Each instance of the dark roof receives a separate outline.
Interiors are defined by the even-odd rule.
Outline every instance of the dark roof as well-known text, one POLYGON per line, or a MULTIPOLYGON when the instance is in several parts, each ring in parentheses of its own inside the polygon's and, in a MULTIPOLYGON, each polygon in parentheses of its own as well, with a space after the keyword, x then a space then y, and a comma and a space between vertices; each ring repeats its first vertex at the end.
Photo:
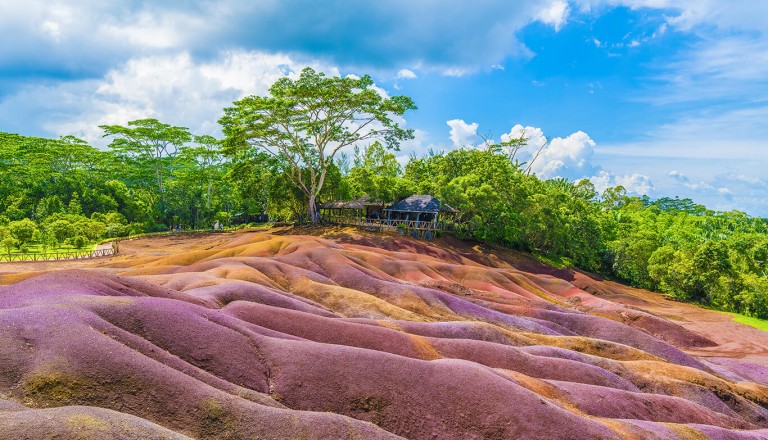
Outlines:
POLYGON ((318 207, 321 209, 365 209, 366 206, 383 206, 384 202, 373 200, 368 196, 364 196, 355 200, 347 201, 331 201, 319 204, 318 207))
POLYGON ((458 211, 446 204, 442 203, 431 195, 412 195, 396 203, 389 207, 384 209, 386 211, 411 212, 458 212, 458 211))

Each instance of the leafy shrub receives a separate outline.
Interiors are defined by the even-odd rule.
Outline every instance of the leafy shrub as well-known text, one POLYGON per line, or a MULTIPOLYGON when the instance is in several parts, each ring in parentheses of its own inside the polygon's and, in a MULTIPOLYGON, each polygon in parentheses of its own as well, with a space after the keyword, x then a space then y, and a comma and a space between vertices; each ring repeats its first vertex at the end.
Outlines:
POLYGON ((168 231, 170 227, 164 224, 155 224, 154 226, 153 224, 151 231, 149 232, 161 232, 168 231))
POLYGON ((31 220, 27 218, 9 223, 8 227, 10 234, 20 242, 20 244, 25 244, 33 240, 34 235, 37 230, 37 225, 31 220))
POLYGON ((55 239, 57 243, 62 243, 76 235, 76 227, 68 220, 61 219, 54 221, 47 226, 48 231, 52 234, 55 239))
POLYGON ((7 237, 1 241, 0 242, 0 247, 6 252, 10 254, 12 250, 16 248, 18 246, 19 242, 15 238, 11 237, 7 237))
POLYGON ((80 249, 84 248, 85 246, 89 244, 89 242, 88 238, 82 235, 78 235, 70 239, 70 244, 74 246, 75 248, 80 249))
POLYGON ((129 234, 129 230, 126 225, 114 223, 106 224, 105 233, 105 237, 110 238, 127 237, 129 234))

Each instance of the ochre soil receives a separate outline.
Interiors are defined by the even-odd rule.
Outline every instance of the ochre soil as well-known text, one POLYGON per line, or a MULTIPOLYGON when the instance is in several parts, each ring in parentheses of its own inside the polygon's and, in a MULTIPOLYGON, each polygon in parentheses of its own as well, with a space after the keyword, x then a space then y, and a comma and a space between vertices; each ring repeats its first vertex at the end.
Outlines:
POLYGON ((0 264, 0 438, 237 439, 241 438, 476 439, 749 439, 768 439, 768 334, 733 322, 729 316, 575 271, 551 268, 521 253, 446 237, 429 243, 387 234, 328 228, 285 229, 173 236, 121 241, 119 256, 95 260, 0 264))

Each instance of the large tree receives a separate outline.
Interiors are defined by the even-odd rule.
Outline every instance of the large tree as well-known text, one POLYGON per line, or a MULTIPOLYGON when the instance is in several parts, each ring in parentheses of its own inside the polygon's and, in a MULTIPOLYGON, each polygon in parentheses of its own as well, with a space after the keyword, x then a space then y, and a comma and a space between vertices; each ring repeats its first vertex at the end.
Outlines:
POLYGON ((270 87, 268 96, 249 96, 224 109, 224 115, 220 120, 226 139, 225 152, 237 160, 247 158, 261 150, 278 159, 288 178, 306 196, 308 216, 314 224, 319 220, 316 207, 316 199, 324 185, 328 168, 333 162, 335 155, 343 148, 364 141, 377 139, 388 148, 397 150, 401 141, 413 138, 413 130, 401 128, 393 118, 417 107, 408 96, 387 97, 374 88, 371 77, 330 77, 306 67, 298 79, 281 78, 270 87))
POLYGON ((190 141, 192 137, 187 128, 174 126, 160 122, 156 119, 142 119, 128 122, 128 126, 112 125, 103 125, 99 126, 104 132, 104 137, 115 137, 109 147, 119 155, 129 158, 137 159, 142 162, 151 164, 154 168, 155 179, 160 196, 164 199, 163 190, 163 160, 168 157, 172 157, 181 146, 190 141))

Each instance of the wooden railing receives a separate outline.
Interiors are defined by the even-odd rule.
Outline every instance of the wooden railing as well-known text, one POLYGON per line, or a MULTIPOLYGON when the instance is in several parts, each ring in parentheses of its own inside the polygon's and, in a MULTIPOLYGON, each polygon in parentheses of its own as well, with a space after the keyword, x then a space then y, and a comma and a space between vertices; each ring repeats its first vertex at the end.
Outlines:
POLYGON ((401 229, 408 231, 455 231, 459 225, 453 222, 441 221, 430 221, 404 220, 373 219, 369 218, 322 215, 325 222, 343 225, 379 228, 387 227, 401 229))
POLYGON ((44 253, 10 253, 0 254, 0 262, 13 262, 36 261, 53 261, 64 260, 85 259, 109 256, 115 255, 118 252, 116 247, 77 251, 56 252, 44 253))

